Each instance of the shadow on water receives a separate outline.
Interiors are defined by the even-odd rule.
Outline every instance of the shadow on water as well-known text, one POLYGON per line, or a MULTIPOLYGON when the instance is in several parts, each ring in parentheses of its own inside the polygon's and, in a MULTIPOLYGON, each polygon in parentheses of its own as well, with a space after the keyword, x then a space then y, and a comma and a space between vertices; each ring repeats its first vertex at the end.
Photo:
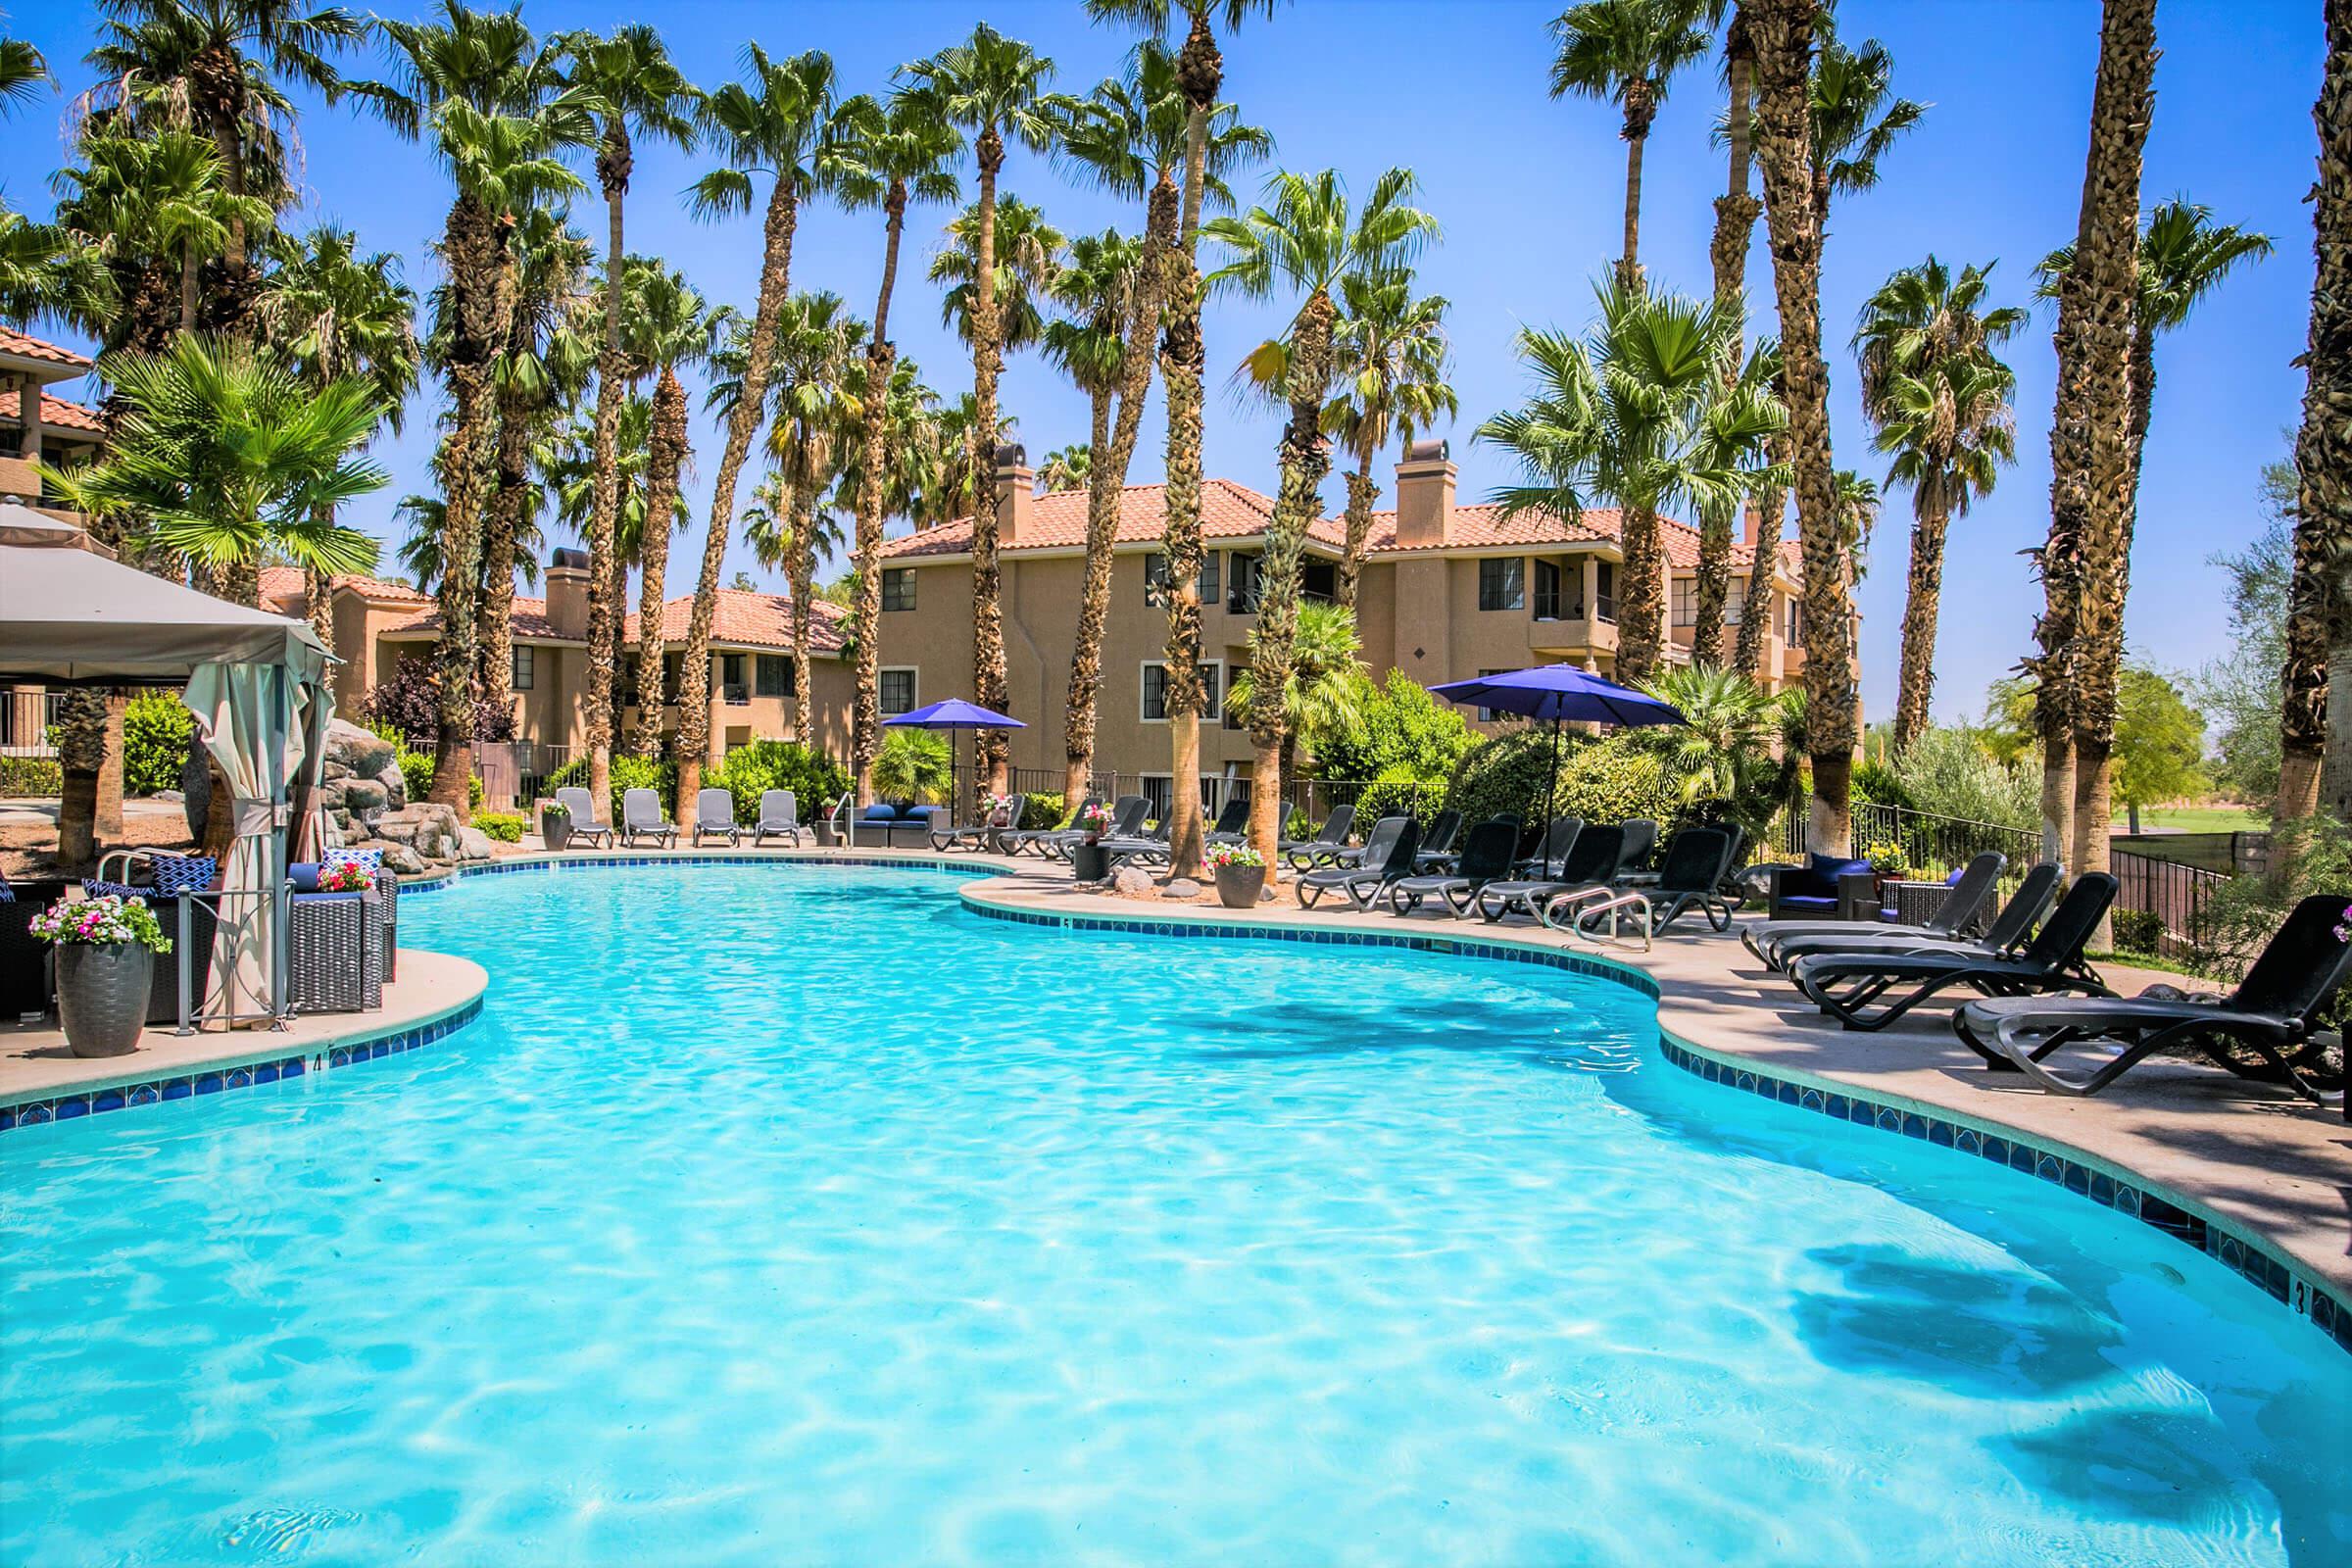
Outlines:
POLYGON ((1196 1049, 1172 1053, 1193 1060, 1230 1064, 1396 1055, 1429 1052, 1471 1054, 1543 1065, 1613 1072, 1631 1071, 1638 1065, 1643 1050, 1625 1031, 1605 1027, 1589 1042, 1560 1037, 1541 1015, 1525 1019, 1526 1033, 1513 1032, 1514 1018, 1469 1010, 1460 1000, 1417 1002, 1404 998, 1372 999, 1368 1020, 1366 1002, 1320 1002, 1294 998, 1277 1000, 1219 1017, 1196 1049))
POLYGON ((2043 1431, 1993 1440, 1988 1446, 2001 1462, 2036 1493, 2064 1497, 2086 1512, 2103 1517, 2188 1526, 2220 1540, 2239 1535, 2254 1507, 2244 1492, 2243 1469, 2229 1433, 2219 1423, 2182 1412, 2155 1410, 2107 1410, 2081 1413, 2043 1431))
POLYGON ((1821 1362, 1843 1369, 1915 1378, 1978 1396, 2045 1397, 2064 1394, 2114 1374, 2110 1354, 2124 1343, 2120 1324, 2087 1308, 2069 1293, 2032 1277, 1921 1257, 1878 1245, 1813 1249, 1806 1256, 1841 1275, 1843 1294, 1797 1292, 1792 1312, 1798 1332, 1821 1362))

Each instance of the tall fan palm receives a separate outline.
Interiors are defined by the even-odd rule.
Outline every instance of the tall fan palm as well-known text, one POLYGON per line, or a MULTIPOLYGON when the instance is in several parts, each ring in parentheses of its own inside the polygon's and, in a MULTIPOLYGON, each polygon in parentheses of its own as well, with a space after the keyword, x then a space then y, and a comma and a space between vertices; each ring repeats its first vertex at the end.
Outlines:
POLYGON ((1352 206, 1336 170, 1309 175, 1279 172, 1267 182, 1265 201, 1243 215, 1212 220, 1202 229, 1228 257, 1207 281, 1261 299, 1281 290, 1301 301, 1284 335, 1283 396, 1290 413, 1280 446, 1281 484, 1258 569, 1259 599, 1251 640, 1251 665, 1262 700, 1250 710, 1253 760, 1250 841, 1272 865, 1283 823, 1279 762, 1286 730, 1280 700, 1288 675, 1298 613, 1305 531, 1320 509, 1319 489, 1331 462, 1321 422, 1333 376, 1332 331, 1339 312, 1333 294, 1349 277, 1377 277, 1406 266, 1440 231, 1435 218, 1410 204, 1418 189, 1411 171, 1391 168, 1374 180, 1359 208, 1352 206))
MULTIPOLYGON (((1068 241, 1061 231, 1047 220, 1040 210, 1009 194, 999 201, 996 212, 994 291, 996 297, 1001 354, 1008 354, 1039 345, 1046 324, 1045 306, 1068 241)), ((942 295, 941 318, 967 346, 972 342, 977 290, 974 286, 976 208, 968 207, 946 227, 948 242, 934 257, 926 274, 930 282, 947 285, 942 295)))
POLYGON ((1078 443, 1059 448, 1048 453, 1039 466, 1037 482, 1043 494, 1088 488, 1094 469, 1092 443, 1078 443))
POLYGON ((1994 485, 2000 466, 2014 461, 2013 373, 1992 351, 2025 325, 2026 311, 2015 307, 1984 308, 1991 267, 1964 266, 1957 275, 1932 254, 1920 266, 1899 270, 1865 303, 1852 343, 1860 369, 1863 410, 1875 426, 1877 450, 1894 455, 1886 482, 1910 487, 1915 507, 1893 743, 1900 752, 1927 727, 1933 687, 1941 574, 1948 524, 1994 485))
POLYGON ((1892 57, 1875 38, 1850 48, 1835 35, 1834 15, 1824 10, 1820 26, 1820 40, 1806 91, 1811 127, 1811 177, 1815 203, 1826 219, 1833 198, 1874 188, 1881 179, 1880 162, 1899 138, 1919 126, 1928 106, 1894 95, 1891 82, 1892 57))
MULTIPOLYGON (((713 314, 681 273, 656 261, 630 257, 623 274, 630 309, 622 339, 621 368, 632 379, 647 372, 655 375, 647 452, 648 461, 645 511, 636 554, 640 574, 638 662, 641 670, 662 670, 664 661, 665 572, 672 526, 657 525, 682 512, 681 474, 690 454, 689 403, 678 370, 703 363, 710 354, 713 314)), ((662 725, 659 703, 642 702, 631 747, 639 757, 659 757, 662 725)), ((615 574, 625 583, 625 569, 615 574)))
POLYGON ((53 81, 44 59, 37 47, 25 40, 0 37, 0 115, 12 118, 16 110, 38 102, 53 81))
MULTIPOLYGON (((1152 368, 1152 340, 1160 323, 1170 255, 1176 244, 1183 197, 1177 182, 1187 160, 1193 111, 1179 82, 1176 58, 1156 39, 1145 39, 1130 56, 1121 76, 1103 79, 1087 97, 1056 96, 1052 108, 1059 123, 1057 154, 1064 167, 1085 181, 1144 205, 1142 237, 1121 321, 1088 313, 1087 320, 1115 334, 1120 366, 1097 424, 1108 437, 1090 444, 1084 479, 1088 492, 1086 606, 1102 605, 1101 615, 1083 610, 1066 709, 1065 786, 1082 794, 1092 771, 1100 679, 1100 636, 1108 602, 1110 556, 1127 477, 1138 438, 1152 368)), ((1272 142, 1261 129, 1242 123, 1232 105, 1218 105, 1201 124, 1202 201, 1221 208, 1232 205, 1227 174, 1266 154, 1272 142)), ((1169 600, 1191 595, 1190 620, 1198 634, 1197 571, 1169 600)), ((1199 707, 1199 681, 1192 678, 1170 697, 1199 707)), ((1187 732, 1197 758, 1198 724, 1187 732)))
POLYGON ((1540 512, 1574 520, 1590 497, 1607 498, 1623 512, 1616 677, 1629 683, 1650 679, 1664 662, 1666 566, 1659 518, 1665 508, 1686 503, 1703 514, 1734 512, 1757 486, 1773 478, 1757 461, 1787 416, 1769 388, 1775 366, 1760 352, 1728 392, 1717 373, 1728 344, 1740 340, 1741 317, 1678 294, 1629 291, 1612 282, 1598 289, 1601 316, 1587 341, 1533 328, 1521 332, 1518 346, 1536 384, 1527 406, 1486 419, 1474 437, 1509 451, 1524 470, 1524 482, 1494 492, 1508 513, 1540 512))
MULTIPOLYGON (((1362 723, 1360 699, 1367 687, 1368 671, 1361 658, 1361 644, 1351 608, 1332 603, 1305 602, 1299 608, 1289 677, 1278 697, 1286 718, 1278 771, 1285 780, 1295 777, 1297 749, 1302 735, 1357 729, 1362 723)), ((1253 710, 1258 700, 1254 669, 1237 671, 1226 702, 1253 710)))
MULTIPOLYGON (((925 484, 911 515, 918 527, 929 527, 973 514, 982 478, 973 462, 975 443, 972 433, 977 424, 977 399, 973 393, 964 393, 937 408, 932 416, 934 452, 927 461, 925 484)), ((991 444, 1001 444, 1017 433, 1018 417, 1000 412, 991 444)))
POLYGON ((582 182, 559 160, 564 150, 583 144, 593 127, 581 99, 564 90, 556 48, 535 38, 516 13, 484 13, 445 0, 436 22, 380 24, 403 79, 391 85, 368 84, 365 94, 402 133, 427 138, 457 185, 439 247, 447 273, 449 334, 444 368, 453 404, 440 626, 435 652, 441 716, 432 799, 466 815, 474 714, 484 474, 490 468, 497 370, 511 332, 514 256, 509 231, 524 212, 579 191, 582 182))
POLYGON ((1351 275, 1342 280, 1340 315, 1333 335, 1337 388, 1325 410, 1323 425, 1356 460, 1355 469, 1347 476, 1346 542, 1335 584, 1337 604, 1353 610, 1379 488, 1371 473, 1374 461, 1393 441, 1409 450, 1417 434, 1458 414, 1458 400, 1449 378, 1450 348, 1443 320, 1450 302, 1441 295, 1414 296, 1411 270, 1400 269, 1380 276, 1351 275))
MULTIPOLYGON (((403 281, 400 258, 393 253, 362 253, 353 230, 324 223, 300 238, 280 235, 275 244, 277 267, 267 278, 258 310, 266 337, 284 352, 304 381, 319 387, 344 374, 357 375, 372 387, 386 412, 382 426, 397 435, 401 430, 405 402, 417 382, 419 351, 414 328, 416 298, 403 281)), ((333 651, 333 623, 325 574, 306 573, 306 596, 311 623, 326 649, 333 651)))
POLYGON ((101 0, 107 22, 88 61, 112 83, 118 106, 142 102, 155 112, 143 118, 190 125, 210 139, 229 197, 263 199, 268 209, 258 220, 246 209, 231 213, 222 248, 224 320, 242 318, 244 293, 251 287, 251 237, 294 192, 282 167, 283 135, 293 112, 286 88, 304 87, 335 100, 345 86, 331 57, 365 38, 368 24, 360 14, 338 5, 314 5, 302 0, 101 0))
MULTIPOLYGON (((568 82, 599 122, 595 170, 608 213, 604 271, 623 277, 620 288, 606 287, 598 369, 596 504, 589 535, 589 790, 594 801, 609 800, 610 760, 616 738, 606 716, 613 711, 612 682, 627 579, 613 543, 618 492, 615 439, 619 412, 633 386, 623 343, 622 304, 631 289, 626 273, 625 208, 638 141, 648 138, 690 150, 695 141, 694 114, 701 96, 673 63, 657 28, 642 23, 623 25, 608 37, 584 29, 564 36, 568 82)), ((639 750, 660 744, 659 704, 640 709, 639 750)), ((658 554, 666 557, 667 533, 656 529, 658 554)), ((683 425, 682 389, 676 415, 683 425)))
MULTIPOLYGON (((1051 146, 1055 124, 1046 102, 1054 65, 1025 43, 1005 37, 982 22, 967 40, 904 68, 912 79, 931 90, 942 118, 971 136, 978 178, 972 225, 976 235, 969 335, 973 353, 975 413, 970 428, 976 483, 972 515, 974 702, 1001 712, 1009 705, 1004 641, 998 503, 995 487, 998 384, 1007 345, 1004 315, 998 291, 998 185, 1008 139, 1039 152, 1051 146)), ((1004 731, 980 731, 975 788, 1004 789, 1007 747, 1004 731)))
POLYGON ((744 46, 744 79, 710 94, 702 109, 702 127, 729 166, 704 176, 694 188, 697 211, 712 217, 752 211, 755 193, 754 174, 764 172, 771 179, 765 214, 762 264, 741 396, 729 416, 711 499, 704 553, 682 662, 676 752, 680 814, 699 791, 710 734, 710 641, 725 549, 733 534, 738 477, 751 450, 764 409, 777 317, 789 295, 792 249, 802 197, 823 190, 831 176, 828 163, 836 104, 834 63, 818 52, 773 62, 756 43, 744 46))
POLYGON ((268 221, 271 212, 265 201, 232 193, 225 180, 225 167, 207 139, 187 131, 166 130, 152 135, 93 134, 82 138, 83 166, 63 169, 55 178, 65 221, 97 239, 99 254, 136 267, 139 256, 152 256, 177 279, 177 331, 193 331, 199 327, 203 265, 224 256, 239 223, 268 221))
MULTIPOLYGON (((936 94, 925 88, 900 88, 887 102, 861 97, 843 105, 839 187, 845 206, 880 209, 884 219, 884 250, 876 305, 861 373, 854 378, 863 388, 882 389, 885 396, 859 396, 860 432, 842 480, 855 502, 855 594, 852 634, 855 657, 852 743, 853 769, 859 798, 871 798, 871 765, 879 748, 879 550, 912 421, 899 417, 901 378, 888 323, 908 201, 953 202, 958 187, 949 165, 962 144, 936 94)), ((908 402, 919 384, 911 374, 905 377, 908 402)))
POLYGON ((123 315, 115 282, 98 247, 63 222, 35 222, 19 214, 0 209, 0 319, 27 326, 52 318, 89 335, 100 336, 123 315))
POLYGON ((1638 288, 1642 274, 1638 259, 1639 222, 1644 149, 1649 130, 1675 74, 1706 54, 1710 39, 1695 21, 1699 7, 1691 0, 1588 0, 1565 11, 1551 25, 1558 46, 1549 75, 1552 98, 1575 94, 1616 104, 1624 114, 1621 134, 1628 146, 1623 229, 1623 251, 1615 272, 1621 288, 1638 288))

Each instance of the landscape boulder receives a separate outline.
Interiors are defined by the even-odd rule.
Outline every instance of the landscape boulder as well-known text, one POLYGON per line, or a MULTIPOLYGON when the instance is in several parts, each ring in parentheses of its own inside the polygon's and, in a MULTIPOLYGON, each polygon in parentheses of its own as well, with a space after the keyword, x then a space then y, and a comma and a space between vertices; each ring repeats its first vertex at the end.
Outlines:
POLYGON ((1152 881, 1149 873, 1140 867, 1132 865, 1121 865, 1112 875, 1109 880, 1111 891, 1124 896, 1142 896, 1152 891, 1152 881))

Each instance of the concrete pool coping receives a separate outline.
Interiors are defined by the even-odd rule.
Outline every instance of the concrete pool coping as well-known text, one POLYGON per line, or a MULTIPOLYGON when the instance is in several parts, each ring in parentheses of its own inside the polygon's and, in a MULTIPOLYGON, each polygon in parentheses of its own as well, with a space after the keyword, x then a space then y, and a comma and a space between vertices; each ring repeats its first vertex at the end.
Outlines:
MULTIPOLYGON (((1950 1035, 1944 1014, 1916 1015, 1883 1034, 1848 1033, 1823 1019, 1752 960, 1734 936, 1680 927, 1648 952, 1580 943, 1541 928, 1298 906, 1288 896, 1246 911, 1081 891, 1061 864, 968 854, 814 847, 542 853, 506 857, 432 882, 403 882, 403 892, 429 893, 474 876, 547 869, 612 869, 645 864, 783 863, 895 865, 967 874, 958 896, 972 909, 1077 927, 1124 924, 1412 942, 1416 948, 1487 947, 1613 976, 1654 995, 1669 1060, 1727 1086, 1996 1158, 1988 1141, 2019 1156, 2006 1162, 2160 1225, 2219 1256, 2352 1348, 2352 1129, 2336 1113, 2191 1061, 2151 1059, 2096 1099, 2054 1096, 1991 1074, 1950 1035), (2164 1220, 2140 1208, 2141 1191, 2168 1206, 2164 1220)), ((284 1035, 156 1037, 156 1055, 89 1060, 28 1054, 29 1031, 0 1032, 0 1117, 31 1101, 99 1096, 168 1077, 306 1054, 324 1066, 351 1044, 355 1060, 387 1054, 375 1044, 457 1027, 478 1009, 486 976, 468 961, 404 948, 401 978, 381 1013, 312 1016, 284 1035), (180 1064, 175 1054, 210 1049, 219 1054, 180 1064)))

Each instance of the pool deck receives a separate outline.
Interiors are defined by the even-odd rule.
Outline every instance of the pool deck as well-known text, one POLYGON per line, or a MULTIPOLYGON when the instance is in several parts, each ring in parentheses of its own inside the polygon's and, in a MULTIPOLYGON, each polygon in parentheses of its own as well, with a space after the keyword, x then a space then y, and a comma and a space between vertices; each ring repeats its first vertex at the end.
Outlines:
MULTIPOLYGON (((2024 1140, 2162 1196, 2199 1219, 2265 1243, 2342 1300, 2352 1301, 2352 1129, 2338 1113, 2190 1061, 2154 1058, 2094 1099, 2054 1096, 1988 1073, 1948 1032, 1948 1009, 1925 1009, 1882 1034, 1847 1033, 1822 1018, 1749 956, 1735 936, 1686 924, 1651 949, 1577 942, 1523 921, 1504 924, 1298 906, 1284 886, 1279 900, 1249 911, 1079 890, 1064 866, 1035 859, 870 849, 732 851, 707 850, 528 854, 503 858, 482 870, 516 870, 533 864, 704 858, 907 861, 1010 874, 977 874, 961 892, 973 904, 1075 920, 1143 920, 1452 938, 1567 952, 1619 963, 1647 974, 1658 986, 1660 1029, 1691 1054, 1829 1094, 1852 1093, 1961 1127, 2024 1140)), ((477 1005, 487 978, 467 960, 406 949, 382 1012, 300 1017, 287 1029, 180 1037, 151 1030, 133 1056, 85 1060, 67 1055, 58 1031, 0 1027, 0 1108, 303 1054, 323 1066, 336 1047, 453 1023, 477 1005)), ((2109 971, 2122 989, 2136 989, 2135 978, 2109 971)))

